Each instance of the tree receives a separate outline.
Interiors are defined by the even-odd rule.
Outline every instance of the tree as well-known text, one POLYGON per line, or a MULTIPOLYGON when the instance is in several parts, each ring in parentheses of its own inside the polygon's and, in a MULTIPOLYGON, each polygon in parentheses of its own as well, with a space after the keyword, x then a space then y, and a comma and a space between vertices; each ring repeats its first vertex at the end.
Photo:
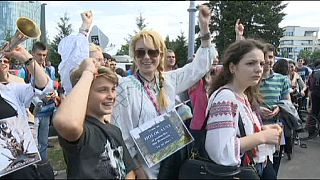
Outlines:
POLYGON ((53 40, 50 44, 49 51, 50 51, 49 56, 50 59, 53 65, 57 65, 61 62, 61 58, 59 54, 58 53, 58 46, 61 40, 62 39, 67 36, 71 34, 73 30, 72 29, 72 24, 69 23, 70 18, 68 16, 66 12, 63 17, 60 17, 60 22, 58 22, 58 26, 56 29, 58 30, 58 34, 55 36, 53 40))
POLYGON ((137 33, 141 31, 146 27, 148 23, 145 23, 145 17, 144 19, 141 13, 140 14, 136 19, 136 23, 138 30, 139 31, 134 30, 134 35, 128 34, 129 37, 124 39, 126 40, 126 44, 121 46, 120 51, 119 49, 117 53, 115 54, 118 55, 128 55, 129 53, 129 45, 133 36, 137 34, 137 33))
MULTIPOLYGON (((282 11, 288 4, 282 4, 282 1, 210 1, 209 3, 205 3, 213 10, 213 16, 210 18, 214 21, 210 25, 210 31, 214 32, 215 36, 216 46, 220 56, 222 56, 224 51, 231 43, 235 41, 235 37, 234 26, 237 19, 239 18, 241 23, 245 26, 244 36, 247 38, 252 38, 259 39, 272 44, 277 48, 279 44, 279 40, 283 35, 283 29, 279 27, 279 24, 283 19, 285 15, 282 11)), ((199 32, 199 28, 197 27, 195 32, 199 32)))
POLYGON ((316 50, 312 53, 311 58, 312 62, 314 62, 316 60, 320 60, 320 50, 318 50, 320 49, 316 50))
POLYGON ((302 50, 299 52, 298 59, 300 59, 301 58, 309 60, 311 58, 312 52, 308 50, 302 50))
POLYGON ((170 40, 169 36, 166 36, 165 40, 165 44, 167 49, 171 49, 172 50, 176 48, 174 47, 175 43, 174 41, 170 41, 170 40))
POLYGON ((181 32, 181 33, 177 38, 172 46, 173 46, 173 49, 171 49, 175 52, 178 68, 182 67, 186 64, 188 56, 188 48, 187 44, 186 37, 185 37, 183 32, 181 32))
POLYGON ((170 41, 169 36, 167 36, 165 40, 165 44, 167 48, 173 50, 175 53, 178 67, 182 67, 186 64, 188 56, 188 50, 187 41, 185 36, 183 32, 181 32, 181 34, 174 40, 170 41))

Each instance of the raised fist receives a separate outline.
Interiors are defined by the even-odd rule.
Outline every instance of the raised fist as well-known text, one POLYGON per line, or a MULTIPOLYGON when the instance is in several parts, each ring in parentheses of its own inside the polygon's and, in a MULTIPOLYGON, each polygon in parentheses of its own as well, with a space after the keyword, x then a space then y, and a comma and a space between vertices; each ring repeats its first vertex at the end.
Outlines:
POLYGON ((93 21, 93 15, 91 9, 90 11, 86 11, 82 13, 81 14, 82 22, 83 22, 81 27, 85 29, 89 29, 90 28, 93 21))

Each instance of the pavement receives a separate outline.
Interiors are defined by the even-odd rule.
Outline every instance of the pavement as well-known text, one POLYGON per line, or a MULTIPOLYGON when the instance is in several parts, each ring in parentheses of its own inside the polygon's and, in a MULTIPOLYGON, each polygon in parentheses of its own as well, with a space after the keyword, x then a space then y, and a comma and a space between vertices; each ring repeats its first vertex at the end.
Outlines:
MULTIPOLYGON (((320 158, 320 137, 314 138, 316 139, 305 141, 306 145, 307 143, 307 148, 302 148, 298 145, 295 145, 293 150, 292 159, 288 160, 287 156, 284 156, 281 161, 278 177, 278 179, 319 179, 320 177, 320 170, 319 166, 320 158)), ((56 175, 55 179, 66 179, 66 172, 64 171, 59 171, 57 177, 56 175)))
POLYGON ((279 171, 278 178, 281 179, 319 179, 320 177, 320 170, 319 166, 320 158, 320 138, 316 136, 316 138, 304 142, 307 144, 307 148, 302 148, 297 145, 294 146, 292 159, 288 160, 286 156, 282 158, 279 171))

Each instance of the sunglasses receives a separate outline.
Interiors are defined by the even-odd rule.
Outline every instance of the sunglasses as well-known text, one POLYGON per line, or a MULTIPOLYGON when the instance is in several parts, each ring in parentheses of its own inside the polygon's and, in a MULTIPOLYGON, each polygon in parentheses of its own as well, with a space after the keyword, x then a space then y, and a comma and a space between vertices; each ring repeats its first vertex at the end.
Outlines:
POLYGON ((5 59, 0 59, 0 63, 4 63, 9 64, 11 62, 9 60, 5 59))
POLYGON ((150 50, 141 49, 137 49, 139 50, 135 50, 135 56, 138 58, 143 58, 147 53, 149 57, 155 57, 159 56, 160 52, 157 48, 157 50, 148 49, 150 50))

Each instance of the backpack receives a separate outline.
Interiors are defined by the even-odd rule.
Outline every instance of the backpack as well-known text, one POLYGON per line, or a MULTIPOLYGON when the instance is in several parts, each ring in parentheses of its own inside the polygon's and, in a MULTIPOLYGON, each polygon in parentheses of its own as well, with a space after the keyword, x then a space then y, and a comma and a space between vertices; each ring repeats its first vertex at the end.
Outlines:
POLYGON ((310 89, 313 90, 320 90, 320 68, 316 69, 312 72, 312 73, 309 79, 310 83, 310 89))
POLYGON ((24 77, 23 78, 25 82, 26 83, 30 83, 31 75, 31 74, 28 69, 24 66, 22 67, 25 73, 24 77))
MULTIPOLYGON (((22 67, 25 72, 25 74, 23 80, 24 78, 25 83, 30 83, 31 78, 31 74, 28 69, 24 66, 22 67)), ((45 70, 48 76, 51 78, 51 69, 49 67, 45 67, 45 70)))

